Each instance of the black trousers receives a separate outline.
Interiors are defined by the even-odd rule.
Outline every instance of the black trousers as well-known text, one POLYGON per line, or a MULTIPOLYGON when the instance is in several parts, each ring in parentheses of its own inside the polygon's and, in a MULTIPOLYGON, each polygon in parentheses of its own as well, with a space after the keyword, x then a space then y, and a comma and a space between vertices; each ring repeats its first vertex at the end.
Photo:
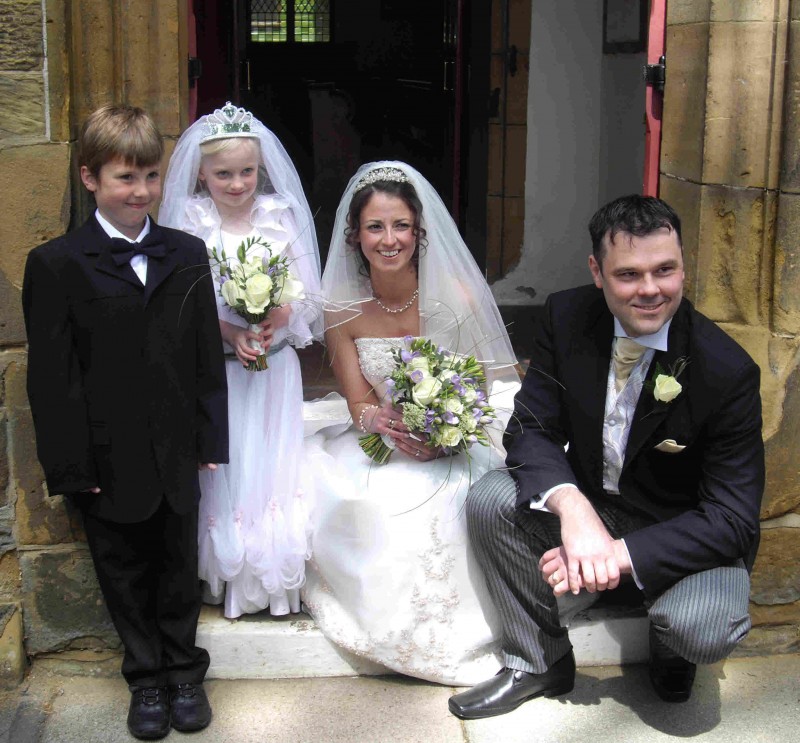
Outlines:
POLYGON ((202 682, 209 664, 208 651, 195 645, 197 623, 201 605, 197 547, 198 508, 185 515, 174 514, 164 498, 157 511, 142 523, 122 524, 101 520, 83 511, 84 527, 101 589, 111 616, 125 649, 121 672, 131 687, 150 687, 202 682))

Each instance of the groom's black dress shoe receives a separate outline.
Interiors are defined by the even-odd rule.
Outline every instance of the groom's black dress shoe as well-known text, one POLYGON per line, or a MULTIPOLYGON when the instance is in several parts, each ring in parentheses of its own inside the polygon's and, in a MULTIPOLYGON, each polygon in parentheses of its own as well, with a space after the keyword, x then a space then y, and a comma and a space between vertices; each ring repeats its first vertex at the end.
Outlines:
POLYGON ((134 737, 144 740, 153 740, 165 737, 170 732, 170 710, 166 688, 160 687, 147 687, 145 688, 132 688, 132 694, 127 721, 127 725, 130 732, 134 737))
POLYGON ((202 684, 185 683, 170 687, 170 703, 171 725, 176 730, 184 732, 198 731, 208 726, 212 717, 212 711, 202 684))
POLYGON ((690 698, 696 672, 696 665, 682 658, 669 649, 658 639, 652 626, 650 626, 650 657, 649 674, 651 682, 658 696, 664 701, 674 703, 685 702, 690 698))
POLYGON ((573 689, 575 676, 575 659, 571 651, 544 673, 534 674, 507 668, 502 669, 495 677, 479 684, 465 692, 455 695, 449 699, 449 711, 461 719, 472 720, 504 714, 515 709, 528 700, 541 696, 551 697, 567 693, 573 689))

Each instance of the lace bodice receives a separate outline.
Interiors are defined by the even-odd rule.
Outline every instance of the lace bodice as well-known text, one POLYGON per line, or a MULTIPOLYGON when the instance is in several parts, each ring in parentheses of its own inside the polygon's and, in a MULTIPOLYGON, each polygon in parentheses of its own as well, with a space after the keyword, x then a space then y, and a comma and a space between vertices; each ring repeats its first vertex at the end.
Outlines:
POLYGON ((380 338, 364 337, 355 339, 361 369, 365 378, 374 388, 379 397, 383 400, 386 391, 384 380, 391 374, 395 367, 395 361, 392 353, 403 345, 403 338, 380 338))

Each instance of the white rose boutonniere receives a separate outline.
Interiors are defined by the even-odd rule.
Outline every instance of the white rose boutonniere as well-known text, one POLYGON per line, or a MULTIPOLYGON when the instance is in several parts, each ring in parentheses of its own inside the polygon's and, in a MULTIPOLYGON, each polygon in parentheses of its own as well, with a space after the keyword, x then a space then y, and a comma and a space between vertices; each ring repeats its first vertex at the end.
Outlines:
POLYGON ((653 396, 657 402, 668 403, 675 399, 682 392, 683 386, 676 380, 685 369, 689 362, 687 358, 681 357, 675 361, 666 372, 657 363, 656 368, 656 373, 653 384, 653 396))
POLYGON ((653 393, 656 400, 662 402, 669 403, 682 392, 682 386, 672 375, 659 374, 655 379, 655 384, 653 393))

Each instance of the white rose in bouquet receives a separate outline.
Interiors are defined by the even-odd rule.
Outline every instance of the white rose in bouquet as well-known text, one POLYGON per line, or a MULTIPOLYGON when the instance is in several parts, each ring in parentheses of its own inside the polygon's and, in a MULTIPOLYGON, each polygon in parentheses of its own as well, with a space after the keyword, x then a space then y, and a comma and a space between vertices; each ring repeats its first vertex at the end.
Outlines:
POLYGON ((457 372, 454 370, 449 368, 443 370, 439 373, 438 378, 443 382, 447 382, 451 380, 455 376, 457 376, 457 372))
POLYGON ((244 298, 248 313, 257 314, 263 311, 266 306, 270 301, 270 295, 273 287, 273 283, 269 276, 262 273, 256 273, 248 278, 245 283, 245 294, 244 298))
POLYGON ((227 305, 234 308, 240 301, 244 300, 244 295, 235 280, 229 280, 224 282, 221 287, 220 292, 227 305))
POLYGON ((259 273, 263 273, 263 259, 258 256, 251 256, 242 266, 243 274, 245 278, 249 278, 259 273))
POLYGON ((426 407, 434 400, 441 390, 442 384, 439 380, 433 377, 427 377, 413 387, 412 392, 412 399, 419 405, 426 407))
POLYGON ((418 357, 415 357, 410 360, 407 365, 408 370, 412 372, 418 370, 424 372, 426 376, 430 374, 430 368, 428 360, 423 355, 418 357))
POLYGON ((441 429, 440 440, 442 446, 453 447, 458 445, 462 439, 462 432, 457 426, 445 425, 441 429))
POLYGON ((302 283, 290 274, 287 273, 281 284, 279 281, 279 288, 275 298, 276 304, 281 305, 288 304, 295 301, 300 300, 305 298, 304 287, 302 283))
POLYGON ((463 413, 464 409, 463 405, 458 398, 452 397, 446 400, 444 404, 444 409, 446 412, 450 412, 454 414, 459 415, 463 413))

